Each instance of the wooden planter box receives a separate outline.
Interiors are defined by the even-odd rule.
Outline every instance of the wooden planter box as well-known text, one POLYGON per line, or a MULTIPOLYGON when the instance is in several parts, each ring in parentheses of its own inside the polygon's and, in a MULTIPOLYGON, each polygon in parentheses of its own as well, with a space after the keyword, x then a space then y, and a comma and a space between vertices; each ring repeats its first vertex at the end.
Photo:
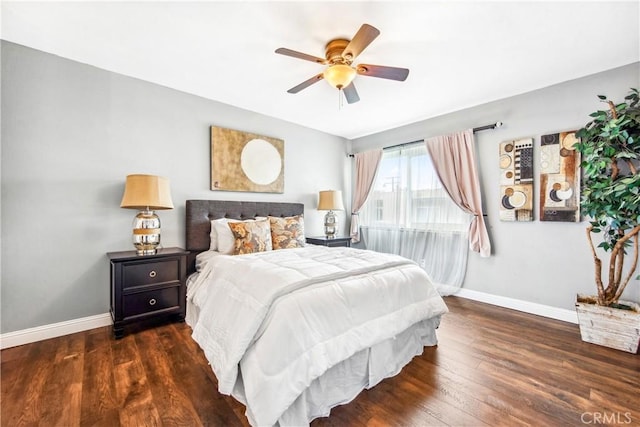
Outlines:
POLYGON ((628 352, 637 355, 640 342, 640 304, 620 300, 620 304, 630 305, 635 310, 628 310, 606 307, 591 303, 581 302, 589 298, 578 295, 576 306, 582 341, 592 343, 628 352))

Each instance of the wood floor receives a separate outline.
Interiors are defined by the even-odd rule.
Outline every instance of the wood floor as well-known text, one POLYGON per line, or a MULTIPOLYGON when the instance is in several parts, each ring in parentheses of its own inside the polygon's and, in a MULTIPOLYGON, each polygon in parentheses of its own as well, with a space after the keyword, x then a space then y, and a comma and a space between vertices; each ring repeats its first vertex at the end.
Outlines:
MULTIPOLYGON (((577 326, 459 298, 447 297, 450 314, 445 315, 438 332, 439 344, 417 357, 399 374, 362 393, 351 403, 333 409, 330 417, 315 420, 311 426, 521 426, 640 425, 640 356, 625 353, 581 342, 577 326)), ((101 328, 5 350, 1 352, 1 426, 247 426, 244 407, 231 398, 216 393, 216 380, 201 351, 190 337, 190 329, 184 322, 137 331, 118 341, 112 339, 110 328, 101 328)))

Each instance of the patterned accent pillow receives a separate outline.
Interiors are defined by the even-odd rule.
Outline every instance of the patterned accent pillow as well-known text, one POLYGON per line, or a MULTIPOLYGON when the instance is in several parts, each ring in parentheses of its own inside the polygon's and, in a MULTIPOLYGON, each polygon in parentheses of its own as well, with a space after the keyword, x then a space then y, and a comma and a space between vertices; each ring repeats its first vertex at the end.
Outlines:
POLYGON ((271 236, 273 244, 273 249, 281 249, 296 248, 305 246, 304 220, 302 215, 287 217, 282 218, 269 216, 269 218, 271 229, 271 236))
POLYGON ((233 255, 246 254, 258 252, 268 251, 272 250, 272 243, 270 231, 269 220, 266 219, 262 220, 241 222, 229 222, 228 225, 235 238, 234 248, 232 252, 233 255))
POLYGON ((235 239, 230 229, 227 224, 231 222, 252 222, 258 220, 264 220, 268 217, 257 217, 254 219, 242 220, 227 218, 222 218, 211 221, 210 246, 210 250, 217 251, 223 254, 232 254, 235 243, 235 239))

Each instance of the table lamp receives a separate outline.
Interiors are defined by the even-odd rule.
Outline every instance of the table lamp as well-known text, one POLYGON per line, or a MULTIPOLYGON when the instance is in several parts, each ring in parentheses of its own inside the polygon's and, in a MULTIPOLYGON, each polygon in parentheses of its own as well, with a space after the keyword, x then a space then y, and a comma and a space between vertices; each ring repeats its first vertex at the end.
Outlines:
POLYGON ((337 218, 333 210, 344 210, 344 206, 342 200, 342 191, 328 190, 326 191, 320 191, 319 194, 318 210, 328 210, 328 211, 324 219, 324 227, 325 235, 328 239, 335 238, 337 227, 337 218))
POLYGON ((127 176, 124 193, 120 207, 140 210, 133 221, 133 243, 139 255, 149 255, 156 254, 160 241, 160 220, 153 210, 174 209, 170 193, 169 180, 163 177, 151 175, 134 174, 127 176))

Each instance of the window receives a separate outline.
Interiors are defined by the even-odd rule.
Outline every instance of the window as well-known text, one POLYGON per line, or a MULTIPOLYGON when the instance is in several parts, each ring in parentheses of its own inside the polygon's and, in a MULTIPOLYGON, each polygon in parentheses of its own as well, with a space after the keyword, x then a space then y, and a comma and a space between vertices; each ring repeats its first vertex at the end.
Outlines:
POLYGON ((384 201, 380 199, 378 199, 374 201, 375 207, 375 217, 376 221, 382 221, 384 212, 384 201))
POLYGON ((363 226, 374 227, 457 232, 466 232, 469 225, 470 217, 453 203, 440 183, 424 144, 420 143, 384 151, 374 183, 372 191, 360 214, 363 226))
POLYGON ((425 270, 441 293, 449 294, 460 287, 464 278, 469 248, 468 233, 471 216, 465 213, 451 200, 441 184, 430 159, 425 144, 421 143, 383 152, 371 193, 359 214, 361 226, 361 241, 365 248, 381 252, 397 254, 413 260, 425 270))

